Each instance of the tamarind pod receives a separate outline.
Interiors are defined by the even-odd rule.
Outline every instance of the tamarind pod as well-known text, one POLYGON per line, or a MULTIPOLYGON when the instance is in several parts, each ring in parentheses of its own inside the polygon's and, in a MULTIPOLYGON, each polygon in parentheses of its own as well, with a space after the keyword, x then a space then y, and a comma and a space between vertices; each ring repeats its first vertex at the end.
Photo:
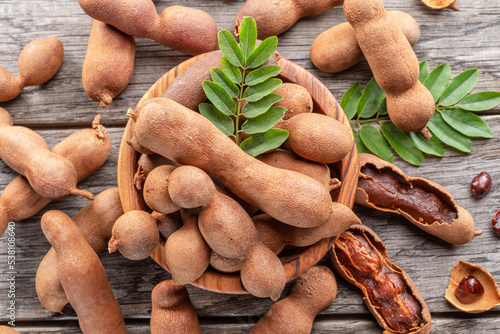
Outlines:
POLYGON ((158 212, 152 211, 151 216, 157 221, 160 234, 160 236, 163 240, 167 240, 173 233, 181 228, 183 224, 181 218, 180 214, 180 210, 170 214, 163 214, 158 212))
MULTIPOLYGON (((449 191, 442 186, 427 179, 407 176, 400 168, 374 155, 367 153, 358 154, 360 169, 360 173, 355 202, 381 211, 399 214, 421 229, 449 243, 459 245, 466 243, 483 232, 475 231, 473 218, 467 210, 457 204, 449 191), (387 196, 382 192, 373 190, 372 186, 382 182, 389 182, 375 175, 393 175, 391 183, 396 190, 390 190, 392 195, 387 196), (407 189, 403 193, 396 191, 400 188, 407 189), (373 169, 372 175, 368 175, 369 168, 373 169)), ((389 184, 384 183, 384 188, 388 188, 389 184)))
POLYGON ((337 283, 334 275, 329 268, 322 266, 316 266, 310 268, 297 279, 289 295, 271 306, 250 332, 252 334, 272 334, 276 333, 285 334, 307 334, 311 333, 314 318, 334 301, 337 293, 337 283))
POLYGON ((353 225, 348 230, 334 238, 334 245, 329 259, 336 271, 350 283, 358 287, 363 293, 363 298, 366 305, 386 334, 410 333, 419 334, 430 334, 431 322, 431 315, 427 306, 414 283, 408 274, 390 260, 383 242, 372 230, 363 225, 353 225))
POLYGON ((142 190, 143 183, 151 171, 155 168, 162 165, 169 165, 178 166, 180 165, 160 155, 156 154, 141 154, 137 162, 137 170, 134 176, 134 184, 138 190, 142 190))
POLYGON ((199 104, 207 99, 206 95, 201 84, 207 80, 211 80, 211 68, 220 68, 221 58, 225 55, 219 50, 209 53, 199 60, 189 66, 173 80, 161 96, 161 97, 168 98, 192 110, 197 110, 199 104), (185 93, 189 91, 189 95, 185 93))
POLYGON ((249 16, 254 18, 257 26, 258 38, 262 40, 271 36, 276 36, 291 28, 300 18, 308 16, 315 15, 325 12, 335 6, 342 5, 343 0, 272 0, 265 2, 258 0, 247 0, 240 8, 237 13, 234 23, 234 33, 238 37, 241 23, 244 17, 249 16))
POLYGON ((111 26, 98 20, 94 20, 88 41, 87 52, 84 60, 82 72, 82 81, 84 89, 89 97, 98 102, 101 107, 103 108, 110 104, 114 98, 125 89, 133 75, 135 54, 136 49, 134 37, 130 36, 111 26))
POLYGON ((214 176, 229 188, 234 194, 284 223, 304 227, 318 226, 327 220, 331 212, 331 198, 327 189, 318 181, 299 173, 270 166, 248 155, 208 120, 201 115, 171 100, 163 98, 154 98, 145 102, 137 111, 129 114, 135 121, 133 135, 144 147, 179 163, 195 166, 214 176), (198 138, 195 142, 186 138, 198 138))
POLYGON ((175 284, 172 280, 166 280, 156 285, 151 294, 152 306, 150 325, 151 334, 163 334, 167 333, 172 334, 197 334, 201 333, 199 322, 196 312, 190 300, 187 290, 184 286, 175 284))
MULTIPOLYGON (((99 124, 100 114, 93 120, 93 128, 82 129, 72 134, 53 147, 52 152, 65 158, 72 163, 76 170, 78 182, 82 180, 100 168, 105 162, 110 153, 111 145, 109 137, 106 133, 105 127, 99 124)), ((35 191, 24 176, 17 176, 4 189, 0 197, 0 236, 4 232, 9 221, 15 221, 29 218, 38 212, 53 200, 41 196, 35 191)), ((0 115, 3 109, 0 108, 0 115)))
POLYGON ((389 16, 384 8, 382 0, 344 0, 344 14, 354 30, 359 45, 373 73, 375 79, 386 95, 388 114, 393 123, 401 129, 408 132, 419 132, 426 138, 430 138, 431 134, 426 126, 434 113, 435 106, 434 99, 429 91, 419 80, 419 62, 411 46, 402 31, 389 16))
POLYGON ((11 72, 0 66, 0 102, 11 100, 18 96, 26 86, 31 86, 40 85, 46 82, 54 76, 62 65, 64 54, 62 42, 57 37, 48 37, 32 41, 25 46, 21 52, 18 59, 19 76, 14 76, 11 72))
MULTIPOLYGON (((115 222, 123 213, 117 188, 110 188, 97 195, 94 200, 89 203, 73 217, 73 220, 80 230, 83 236, 92 249, 98 254, 106 247, 111 236, 112 228, 115 222)), ((68 302, 66 295, 60 281, 57 269, 57 256, 54 248, 51 248, 42 260, 38 268, 36 276, 36 290, 40 303, 48 310, 56 313, 61 312, 64 307, 68 302)))
MULTIPOLYGON (((357 41, 353 27, 347 22, 345 22, 334 26, 323 32, 317 36, 311 45, 310 52, 310 58, 314 65, 322 71, 330 73, 334 73, 342 71, 354 65, 363 59, 364 55, 357 41)), ((412 46, 416 44, 420 36, 420 30, 418 24, 411 15, 401 11, 387 11, 387 14, 394 20, 412 46)))
POLYGON ((56 252, 58 275, 68 300, 77 314, 82 332, 86 334, 119 333, 127 333, 120 307, 112 292, 111 287, 103 267, 96 253, 83 237, 82 233, 70 217, 60 211, 54 210, 45 213, 42 217, 41 222, 42 230, 56 252))
POLYGON ((210 265, 215 269, 224 273, 235 273, 241 270, 243 260, 238 258, 232 258, 224 257, 214 251, 212 251, 210 259, 210 265))
POLYGON ((79 0, 79 4, 86 14, 97 20, 104 22, 113 26, 130 36, 150 38, 168 47, 190 55, 195 55, 218 49, 217 36, 217 27, 212 17, 207 13, 201 10, 182 6, 171 6, 167 8, 158 16, 154 3, 150 0, 134 1, 93 0, 79 0))

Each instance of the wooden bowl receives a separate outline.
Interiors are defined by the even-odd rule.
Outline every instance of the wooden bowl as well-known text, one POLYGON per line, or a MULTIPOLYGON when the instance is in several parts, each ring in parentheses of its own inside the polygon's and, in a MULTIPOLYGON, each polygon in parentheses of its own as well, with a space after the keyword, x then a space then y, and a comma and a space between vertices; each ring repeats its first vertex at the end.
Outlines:
MULTIPOLYGON (((339 104, 328 88, 308 71, 287 59, 281 58, 278 63, 282 69, 280 77, 284 82, 291 82, 302 85, 308 90, 314 100, 314 111, 334 117, 350 129, 350 124, 339 104)), ((139 154, 126 143, 132 136, 132 130, 129 121, 125 129, 121 143, 118 160, 118 184, 122 206, 125 212, 132 210, 147 210, 141 195, 134 186, 133 177, 136 170, 136 164, 139 154)), ((317 263, 327 252, 331 247, 332 238, 326 238, 311 246, 299 249, 294 253, 285 257, 281 257, 286 273, 287 281, 293 280, 306 270, 317 263)), ((357 185, 359 171, 356 147, 354 143, 352 149, 343 160, 329 167, 334 169, 338 178, 342 181, 342 185, 335 200, 352 208, 357 185)), ((216 292, 231 294, 248 294, 241 283, 240 276, 236 274, 221 274, 210 267, 201 277, 191 284, 204 289, 216 292)), ((151 98, 158 97, 162 94, 173 80, 189 66, 207 54, 202 54, 185 61, 169 71, 150 87, 138 103, 136 108, 140 107, 144 102, 151 98)), ((159 246, 151 256, 157 263, 168 271, 164 257, 164 242, 160 241, 159 246)))

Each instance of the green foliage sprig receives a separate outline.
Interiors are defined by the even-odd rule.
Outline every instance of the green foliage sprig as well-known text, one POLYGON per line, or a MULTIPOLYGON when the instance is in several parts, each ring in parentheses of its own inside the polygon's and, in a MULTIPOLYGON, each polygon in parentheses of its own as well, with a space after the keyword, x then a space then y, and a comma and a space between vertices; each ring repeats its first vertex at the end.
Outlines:
POLYGON ((242 22, 240 28, 239 45, 231 32, 222 29, 218 34, 218 40, 219 46, 224 55, 221 60, 221 68, 212 68, 211 73, 212 81, 203 82, 203 88, 211 104, 202 102, 199 106, 200 113, 208 119, 224 133, 229 136, 234 138, 235 142, 246 152, 252 156, 256 156, 269 150, 279 147, 288 137, 288 131, 273 128, 283 117, 287 109, 283 107, 273 107, 273 104, 282 99, 282 95, 271 93, 281 85, 282 81, 276 77, 282 69, 276 65, 270 65, 262 66, 275 52, 278 42, 277 37, 270 37, 264 40, 256 48, 257 36, 257 29, 255 21, 252 17, 245 17, 242 22), (247 139, 243 140, 242 133, 246 134, 247 139), (244 118, 244 123, 240 124, 244 118))
POLYGON ((436 105, 434 114, 427 126, 432 134, 431 140, 425 140, 420 134, 401 130, 392 123, 387 115, 385 94, 373 78, 367 84, 363 92, 359 83, 353 84, 345 93, 341 101, 341 105, 352 125, 358 152, 371 152, 389 162, 393 162, 393 154, 391 148, 404 160, 414 165, 418 166, 423 162, 424 154, 440 157, 444 157, 444 150, 443 143, 461 152, 470 153, 472 149, 471 138, 491 138, 493 133, 489 126, 478 116, 472 112, 491 110, 500 104, 500 92, 490 91, 470 94, 478 81, 479 73, 478 69, 469 69, 459 74, 450 81, 451 72, 449 63, 445 62, 430 72, 429 65, 426 61, 421 61, 419 79, 429 90, 434 98, 436 105), (380 130, 374 126, 369 123, 379 123, 380 130))

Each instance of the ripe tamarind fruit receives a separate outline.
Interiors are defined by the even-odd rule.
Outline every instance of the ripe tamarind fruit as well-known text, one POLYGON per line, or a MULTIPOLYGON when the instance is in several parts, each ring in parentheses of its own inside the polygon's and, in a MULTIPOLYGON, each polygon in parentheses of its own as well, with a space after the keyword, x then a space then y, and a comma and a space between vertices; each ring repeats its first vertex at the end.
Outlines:
POLYGON ((125 257, 131 260, 141 260, 150 256, 155 250, 159 243, 159 230, 155 219, 148 213, 141 210, 133 210, 125 213, 116 220, 112 230, 112 236, 108 243, 108 249, 110 254, 117 250, 125 257))
POLYGON ((424 138, 430 138, 431 134, 426 126, 434 113, 435 106, 434 99, 431 93, 419 80, 419 62, 410 44, 401 30, 386 12, 382 0, 344 0, 344 14, 351 25, 354 29, 357 41, 373 73, 375 80, 386 95, 387 109, 389 117, 395 125, 404 131, 411 132, 420 132, 424 138))
POLYGON ((285 298, 272 305, 250 332, 252 334, 271 334, 275 333, 286 334, 306 334, 311 333, 313 322, 316 316, 322 311, 332 304, 336 297, 337 293, 337 283, 334 275, 329 268, 322 266, 316 266, 310 268, 297 279, 290 294, 285 298))
MULTIPOLYGON (((26 177, 32 188, 41 196, 50 199, 59 199, 71 194, 83 196, 89 199, 93 199, 94 195, 87 191, 77 189, 76 184, 78 180, 77 172, 74 165, 67 159, 50 151, 49 147, 43 138, 38 134, 32 130, 21 126, 0 126, 0 158, 13 170, 26 177)), ((0 116, 10 118, 10 116, 3 113, 0 116)), ((0 124, 5 124, 9 121, 1 120, 0 124)))
POLYGON ((221 272, 226 273, 234 273, 240 271, 242 264, 243 260, 238 258, 232 258, 224 257, 214 251, 212 251, 210 259, 210 265, 215 269, 221 272))
POLYGON ((127 35, 114 27, 94 19, 88 42, 87 51, 84 61, 82 72, 82 80, 84 89, 88 96, 98 103, 103 108, 110 104, 115 97, 124 90, 130 81, 133 74, 136 47, 134 37, 127 35))
POLYGON ((83 333, 127 333, 120 307, 112 292, 110 284, 103 267, 96 253, 85 240, 80 230, 68 215, 60 211, 54 210, 45 213, 41 220, 42 231, 55 251, 57 260, 57 272, 67 298, 78 316, 79 324, 83 333))
MULTIPOLYGON (((97 115, 93 122, 93 128, 88 128, 77 131, 66 138, 59 143, 52 149, 52 153, 58 154, 71 162, 76 169, 78 182, 82 180, 100 168, 105 162, 110 153, 111 145, 109 137, 106 133, 105 127, 99 124, 101 115, 97 115)), ((4 189, 0 197, 0 236, 4 232, 9 222, 29 218, 38 212, 52 200, 39 195, 31 186, 27 179, 22 176, 17 176, 4 189)), ((0 108, 0 114, 7 113, 4 109, 0 108)), ((0 119, 5 119, 1 115, 0 119)))
POLYGON ((151 334, 163 334, 167 333, 174 334, 183 334, 187 333, 194 334, 200 334, 201 332, 197 315, 195 310, 190 300, 187 290, 184 286, 178 285, 170 280, 165 280, 154 287, 151 295, 152 305, 150 328, 151 334))
POLYGON ((12 100, 20 94, 24 87, 40 85, 46 82, 54 76, 62 65, 64 54, 62 42, 57 37, 48 37, 32 41, 25 46, 21 52, 18 59, 19 76, 15 76, 9 71, 3 67, 0 67, 0 102, 12 100))
POLYGON ((237 13, 234 23, 234 33, 238 37, 241 23, 244 17, 249 16, 253 17, 256 21, 258 38, 262 40, 271 36, 276 36, 291 28, 299 19, 307 16, 316 15, 327 11, 335 6, 342 5, 343 0, 271 0, 264 3, 259 0, 247 0, 240 8, 237 13))
MULTIPOLYGON (((322 71, 330 73, 334 73, 342 71, 356 64, 364 58, 363 52, 358 44, 354 30, 349 22, 344 22, 328 29, 317 36, 311 45, 310 52, 310 58, 314 65, 322 71)), ((401 11, 387 11, 389 16, 403 32, 410 45, 415 45, 418 41, 420 37, 420 30, 418 24, 411 15, 401 11)))
POLYGON ((201 10, 182 6, 170 6, 158 15, 154 4, 151 0, 132 1, 130 0, 117 2, 112 0, 79 0, 80 5, 84 12, 93 18, 111 25, 131 36, 150 38, 169 48, 191 55, 195 55, 218 49, 217 34, 217 27, 212 17, 207 13, 201 10))
POLYGON ((399 214, 421 229, 449 243, 458 245, 466 243, 483 232, 475 230, 474 221, 470 213, 465 209, 457 204, 449 191, 439 184, 423 178, 407 176, 400 168, 372 154, 362 153, 359 157, 360 172, 356 194, 356 203, 382 211, 399 214))
POLYGON ((201 234, 198 227, 198 218, 197 214, 186 209, 181 209, 180 212, 183 225, 180 229, 171 234, 169 238, 166 240, 164 249, 165 259, 169 272, 172 274, 172 279, 176 284, 183 285, 191 283, 201 276, 205 271, 209 264, 211 254, 211 250, 201 234))
POLYGON ((176 167, 169 165, 161 165, 151 171, 146 179, 144 185, 143 196, 147 205, 154 211, 165 214, 169 214, 178 211, 180 207, 172 201, 168 189, 170 175, 174 171, 176 167))
POLYGON ((282 120, 275 126, 289 131, 287 143, 295 153, 304 158, 313 161, 321 163, 334 163, 344 158, 352 149, 354 139, 351 130, 334 118, 322 114, 314 113, 302 113, 294 116, 287 120, 282 120))
POLYGON ((129 114, 135 120, 133 135, 144 147, 179 163, 197 167, 212 175, 223 183, 237 196, 286 224, 306 227, 318 226, 327 220, 331 212, 331 198, 327 189, 318 181, 299 173, 270 166, 248 155, 206 118, 199 114, 171 100, 163 98, 154 98, 147 101, 136 111, 129 114), (203 143, 191 140, 186 138, 203 138, 203 143))
MULTIPOLYGON (((112 234, 112 228, 115 222, 123 213, 117 188, 110 188, 100 193, 72 218, 74 222, 80 230, 83 236, 92 249, 98 254, 106 247, 112 234)), ((57 313, 61 312, 64 307, 68 302, 66 295, 60 281, 57 269, 57 256, 54 248, 51 248, 42 260, 38 268, 36 276, 36 291, 40 302, 47 310, 57 313)))

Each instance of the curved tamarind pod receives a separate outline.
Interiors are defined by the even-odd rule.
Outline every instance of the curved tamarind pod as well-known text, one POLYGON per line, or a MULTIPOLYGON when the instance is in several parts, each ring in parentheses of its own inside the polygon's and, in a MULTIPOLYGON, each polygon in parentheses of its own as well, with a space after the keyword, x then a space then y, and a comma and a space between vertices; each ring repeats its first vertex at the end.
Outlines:
MULTIPOLYGON (((112 188, 103 191, 99 194, 72 218, 87 242, 98 255, 107 245, 112 233, 112 228, 115 222, 123 213, 117 188, 112 188)), ((36 291, 41 304, 48 310, 52 312, 61 312, 64 307, 68 302, 66 295, 60 281, 57 269, 57 256, 54 248, 51 248, 42 260, 38 268, 36 276, 36 291)))
POLYGON ((46 82, 54 76, 62 65, 64 54, 62 42, 57 37, 49 37, 32 41, 25 46, 21 52, 18 59, 19 76, 14 76, 11 72, 0 66, 0 102, 11 100, 18 96, 24 87, 40 85, 46 82))
POLYGON ((402 31, 389 16, 384 8, 382 0, 344 0, 344 14, 351 25, 354 29, 357 41, 372 71, 376 81, 386 95, 387 109, 389 116, 395 125, 406 132, 419 132, 426 138, 430 138, 431 134, 426 126, 434 113, 435 107, 434 98, 430 92, 419 80, 419 62, 411 46, 402 31))
POLYGON ((451 194, 442 186, 427 179, 407 176, 403 171, 396 166, 372 154, 363 153, 359 156, 360 173, 356 195, 356 203, 382 211, 400 214, 421 229, 449 243, 458 245, 466 243, 482 233, 474 230, 474 220, 468 211, 457 204, 451 194))
POLYGON ((271 334, 275 333, 286 334, 307 334, 311 333, 314 318, 334 301, 337 293, 337 283, 334 275, 329 268, 322 266, 316 266, 310 268, 297 279, 290 294, 283 299, 272 305, 250 332, 250 334, 271 334))
POLYGON ((299 173, 270 166, 248 155, 208 120, 201 115, 171 100, 163 98, 155 98, 147 101, 135 112, 130 114, 135 121, 133 130, 135 138, 146 148, 182 164, 195 166, 214 176, 228 187, 234 194, 284 223, 304 227, 318 226, 326 221, 331 213, 331 197, 327 189, 318 181, 299 173), (204 138, 204 145, 200 145, 198 141, 181 140, 183 138, 204 138))
POLYGON ((89 97, 98 102, 103 109, 112 102, 113 98, 123 91, 130 81, 133 74, 136 47, 134 37, 130 36, 111 26, 98 20, 94 20, 88 41, 87 52, 84 60, 82 72, 82 81, 84 89, 89 97))
POLYGON ((57 271, 66 296, 77 314, 82 332, 88 334, 93 333, 97 334, 106 333, 127 333, 120 307, 112 292, 110 284, 99 258, 92 248, 85 240, 80 230, 69 216, 60 211, 54 210, 45 213, 42 217, 41 222, 42 230, 55 251, 57 259, 57 271))
MULTIPOLYGON (((356 64, 364 58, 363 52, 358 44, 354 30, 348 21, 334 26, 323 32, 317 36, 311 45, 310 52, 310 58, 314 65, 322 71, 330 73, 334 73, 342 71, 356 64)), ((394 20, 412 46, 416 44, 420 36, 420 30, 418 24, 411 15, 401 11, 387 11, 387 14, 394 20)))
MULTIPOLYGON (((97 115, 93 122, 93 128, 82 129, 72 134, 53 147, 52 152, 65 158, 73 164, 76 170, 78 182, 82 180, 100 168, 105 162, 110 153, 111 145, 109 137, 106 133, 105 127, 99 124, 100 115, 97 115)), ((53 200, 41 196, 34 190, 26 178, 22 176, 17 176, 4 189, 0 197, 0 236, 4 232, 9 221, 15 221, 25 219, 31 217, 53 200)), ((0 107, 0 114, 2 110, 0 107)))
POLYGON ((156 285, 152 292, 151 298, 152 300, 152 307, 150 325, 151 334, 163 334, 167 333, 172 334, 200 334, 201 332, 197 315, 193 306, 190 300, 189 295, 185 287, 177 284, 170 280, 166 280, 156 285))
POLYGON ((353 225, 348 230, 334 238, 334 243, 330 257, 330 261, 337 272, 350 283, 356 286, 363 292, 366 305, 386 334, 412 333, 419 334, 430 334, 431 322, 431 315, 427 306, 414 283, 407 273, 391 261, 388 256, 385 245, 381 239, 370 229, 363 225, 353 225))
POLYGON ((134 1, 94 0, 79 0, 80 7, 90 16, 95 19, 111 25, 131 36, 150 38, 168 47, 190 55, 195 55, 218 49, 217 34, 217 27, 212 17, 207 13, 201 10, 182 6, 170 6, 158 15, 154 4, 151 0, 134 1))
POLYGON ((291 28, 300 18, 308 16, 320 14, 332 8, 343 4, 344 0, 272 0, 265 2, 258 0, 247 0, 240 8, 237 13, 234 23, 234 32, 238 37, 241 23, 244 17, 251 16, 255 19, 257 27, 258 39, 264 39, 271 36, 276 36, 291 28))

